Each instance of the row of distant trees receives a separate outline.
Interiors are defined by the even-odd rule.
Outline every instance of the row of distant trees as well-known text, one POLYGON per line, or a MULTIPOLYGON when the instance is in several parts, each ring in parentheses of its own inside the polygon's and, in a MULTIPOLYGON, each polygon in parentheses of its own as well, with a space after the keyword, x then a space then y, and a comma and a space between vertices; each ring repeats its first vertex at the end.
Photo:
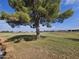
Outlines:
MULTIPOLYGON (((42 32, 78 32, 79 30, 79 29, 75 29, 77 30, 56 30, 58 31, 51 30, 53 31, 49 31, 43 30, 45 31, 39 31, 42 32)), ((0 32, 3 33, 10 33, 11 32, 11 33, 15 31, 1 31, 0 32)), ((24 31, 22 31, 16 31, 20 33, 24 31)), ((27 31, 25 31, 25 32, 29 32, 27 31)), ((33 32, 32 30, 31 32, 33 32)))
POLYGON ((79 29, 75 29, 77 30, 59 30, 56 32, 78 32, 79 30, 79 29))

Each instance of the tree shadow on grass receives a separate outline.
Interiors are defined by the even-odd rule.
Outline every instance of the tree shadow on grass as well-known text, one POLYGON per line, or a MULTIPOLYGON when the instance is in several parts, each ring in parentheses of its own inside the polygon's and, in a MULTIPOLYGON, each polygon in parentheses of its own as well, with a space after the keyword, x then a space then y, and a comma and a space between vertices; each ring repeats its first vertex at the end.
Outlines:
POLYGON ((79 39, 77 38, 64 38, 66 39, 74 41, 79 42, 79 39))
MULTIPOLYGON (((8 40, 8 42, 13 41, 15 43, 17 43, 21 41, 22 40, 27 41, 31 41, 36 40, 36 35, 18 35, 8 38, 7 42, 8 40)), ((44 38, 43 39, 47 37, 45 36, 40 36, 40 38, 44 38)))

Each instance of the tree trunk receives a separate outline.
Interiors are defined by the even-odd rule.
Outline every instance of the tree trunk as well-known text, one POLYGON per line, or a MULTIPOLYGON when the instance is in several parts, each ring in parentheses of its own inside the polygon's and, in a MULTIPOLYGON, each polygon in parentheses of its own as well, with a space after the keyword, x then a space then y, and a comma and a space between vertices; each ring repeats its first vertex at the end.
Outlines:
MULTIPOLYGON (((40 18, 39 13, 34 10, 33 12, 34 16, 35 23, 36 33, 36 39, 39 39, 40 37, 40 28, 39 30, 40 18)), ((33 8, 34 8, 34 7, 33 6, 33 8)))
POLYGON ((39 23, 38 24, 36 27, 36 39, 39 39, 40 38, 40 34, 39 23))
POLYGON ((40 31, 39 27, 40 21, 38 16, 35 22, 36 28, 36 39, 39 39, 40 37, 40 31))

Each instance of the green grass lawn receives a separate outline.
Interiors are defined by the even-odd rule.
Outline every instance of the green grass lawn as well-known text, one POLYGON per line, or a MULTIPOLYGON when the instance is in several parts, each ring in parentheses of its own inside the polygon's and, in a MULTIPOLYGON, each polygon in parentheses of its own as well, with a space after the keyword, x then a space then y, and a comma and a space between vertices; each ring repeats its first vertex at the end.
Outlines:
MULTIPOLYGON (((79 32, 42 32, 41 34, 41 38, 38 40, 34 40, 34 37, 35 33, 0 33, 0 36, 5 38, 8 39, 10 40, 8 41, 12 43, 10 44, 14 47, 15 51, 13 52, 15 59, 79 59, 79 32), (33 37, 33 41, 32 39, 33 37), (18 42, 15 42, 16 41, 18 42)), ((12 57, 10 58, 12 59, 12 57)))

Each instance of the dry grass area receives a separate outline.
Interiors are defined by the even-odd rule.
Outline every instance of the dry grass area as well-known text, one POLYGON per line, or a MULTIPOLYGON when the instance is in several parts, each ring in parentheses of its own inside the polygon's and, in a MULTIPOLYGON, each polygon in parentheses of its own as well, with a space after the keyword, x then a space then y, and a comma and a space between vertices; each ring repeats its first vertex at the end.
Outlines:
MULTIPOLYGON (((36 33, 0 33, 0 37, 5 37, 3 38, 9 39, 9 42, 8 42, 10 46, 11 46, 15 49, 14 50, 10 52, 5 56, 9 56, 10 57, 6 59, 79 59, 79 32, 43 32, 42 34, 41 32, 41 36, 40 40, 34 40, 34 35, 36 33), (30 40, 32 40, 33 38, 33 41, 30 40)), ((10 47, 9 49, 11 49, 10 47)))

